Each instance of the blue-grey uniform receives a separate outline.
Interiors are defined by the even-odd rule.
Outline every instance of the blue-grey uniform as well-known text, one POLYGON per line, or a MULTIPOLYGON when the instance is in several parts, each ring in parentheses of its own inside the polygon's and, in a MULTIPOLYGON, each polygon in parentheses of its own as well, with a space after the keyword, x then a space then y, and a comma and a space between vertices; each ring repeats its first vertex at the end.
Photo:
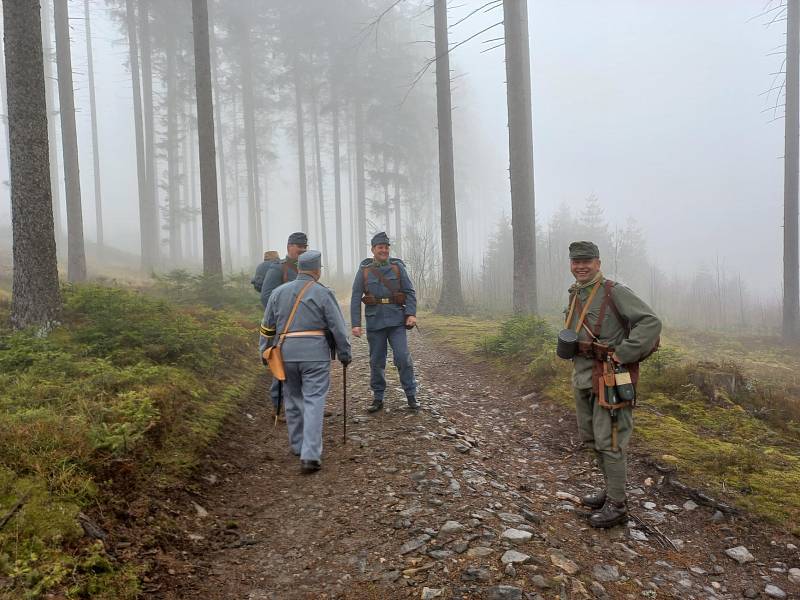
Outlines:
POLYGON ((264 261, 257 266, 254 276, 251 280, 251 283, 256 291, 260 293, 261 291, 265 275, 271 264, 279 262, 279 254, 275 251, 266 251, 264 254, 264 261))
POLYGON ((353 282, 350 307, 351 327, 361 327, 361 299, 366 297, 364 310, 370 356, 370 385, 376 403, 382 403, 386 387, 385 373, 388 345, 392 347, 395 365, 399 372, 401 384, 406 395, 410 399, 416 396, 417 384, 414 374, 413 363, 408 347, 405 321, 407 317, 416 315, 416 297, 414 288, 402 260, 390 257, 385 263, 379 263, 372 259, 363 260, 353 282), (397 298, 398 292, 405 297, 397 298))
MULTIPOLYGON (((322 431, 325 399, 329 388, 332 353, 334 349, 340 361, 350 363, 351 350, 343 314, 332 290, 315 281, 311 274, 301 272, 294 281, 281 285, 272 294, 263 317, 260 344, 261 354, 270 342, 264 334, 277 332, 271 341, 275 343, 281 336, 298 295, 306 285, 311 283, 302 298, 281 348, 286 374, 284 389, 285 411, 291 449, 303 461, 319 461, 322 453, 322 431), (332 339, 333 349, 328 343, 332 339)), ((300 256, 298 263, 300 271, 315 271, 320 268, 321 254, 316 251, 307 251, 300 256)))
POLYGON ((270 263, 265 271, 262 284, 260 289, 262 306, 266 309, 270 296, 276 288, 283 284, 294 280, 297 276, 297 262, 286 257, 279 261, 270 263))

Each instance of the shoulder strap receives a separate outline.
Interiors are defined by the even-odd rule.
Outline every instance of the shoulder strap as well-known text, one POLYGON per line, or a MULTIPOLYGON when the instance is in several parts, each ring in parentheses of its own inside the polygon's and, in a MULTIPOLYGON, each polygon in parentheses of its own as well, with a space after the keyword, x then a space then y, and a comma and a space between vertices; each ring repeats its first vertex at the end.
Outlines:
POLYGON ((399 279, 399 267, 395 264, 391 264, 392 268, 395 272, 398 278, 397 285, 397 289, 393 289, 393 286, 389 282, 383 275, 377 267, 370 267, 369 270, 373 272, 383 285, 391 292, 396 292, 400 290, 401 285, 399 279))
POLYGON ((604 291, 604 297, 600 307, 600 310, 592 332, 594 337, 599 337, 607 309, 608 305, 612 302, 611 291, 614 284, 613 280, 605 280, 603 285, 604 291))
POLYGON ((281 335, 280 343, 282 343, 285 336, 287 334, 292 323, 301 300, 307 290, 316 282, 313 279, 307 283, 306 283, 296 298, 292 309, 288 318, 284 329, 281 335))
POLYGON ((613 298, 611 290, 613 286, 613 281, 612 285, 607 288, 606 293, 607 302, 619 323, 622 325, 626 332, 626 336, 630 335, 630 325, 629 321, 622 316, 617 307, 613 298))
POLYGON ((282 279, 283 283, 289 282, 288 281, 288 275, 289 269, 296 270, 292 264, 287 261, 283 263, 282 268, 282 279))
MULTIPOLYGON (((576 333, 580 333, 581 328, 584 324, 584 322, 595 296, 600 286, 599 280, 593 287, 585 305, 582 310, 577 324, 575 328, 576 333)), ((575 306, 580 304, 577 298, 578 293, 576 289, 574 303, 567 321, 566 327, 569 328, 574 310, 575 306)))
POLYGON ((363 292, 367 294, 368 276, 368 269, 367 267, 363 267, 361 268, 363 283, 363 292))

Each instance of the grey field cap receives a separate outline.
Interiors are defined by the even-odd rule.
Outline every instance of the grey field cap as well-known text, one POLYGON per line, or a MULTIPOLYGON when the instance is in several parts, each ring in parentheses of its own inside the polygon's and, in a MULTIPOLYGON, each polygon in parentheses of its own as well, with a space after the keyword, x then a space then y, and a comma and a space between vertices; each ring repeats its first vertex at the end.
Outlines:
POLYGON ((298 269, 304 271, 313 271, 321 269, 321 252, 314 250, 308 250, 302 253, 298 258, 298 269))
POLYGON ((373 247, 379 244, 383 244, 390 245, 390 240, 388 236, 385 232, 379 232, 374 235, 371 240, 371 246, 373 247))
POLYGON ((599 250, 597 245, 590 241, 575 241, 570 244, 569 249, 569 259, 587 259, 600 258, 599 250))
POLYGON ((289 235, 287 244, 300 245, 308 245, 308 240, 307 235, 303 232, 295 232, 289 235))

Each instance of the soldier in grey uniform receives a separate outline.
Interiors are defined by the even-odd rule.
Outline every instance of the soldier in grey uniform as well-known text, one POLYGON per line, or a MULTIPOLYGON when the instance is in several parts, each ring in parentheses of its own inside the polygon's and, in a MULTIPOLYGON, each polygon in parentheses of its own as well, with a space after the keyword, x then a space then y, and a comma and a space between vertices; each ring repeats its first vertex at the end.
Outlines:
MULTIPOLYGON (((275 289, 281 285, 296 279, 297 275, 297 261, 300 254, 306 251, 308 242, 306 234, 302 232, 295 232, 289 236, 287 244, 287 253, 284 259, 271 263, 264 276, 261 288, 261 305, 266 308, 271 295, 275 289)), ((270 390, 270 396, 277 415, 279 407, 279 389, 277 380, 273 379, 270 390)))
POLYGON ((380 232, 371 239, 373 258, 362 261, 353 283, 350 306, 352 333, 355 337, 361 337, 361 302, 365 304, 366 325, 370 357, 370 386, 373 393, 373 403, 367 410, 374 413, 382 408, 386 386, 385 373, 388 345, 392 347, 394 362, 399 372, 400 380, 410 408, 416 411, 420 406, 416 399, 417 386, 412 361, 407 342, 407 330, 416 326, 416 297, 414 288, 402 260, 389 256, 390 240, 385 232, 380 232))
POLYGON ((262 354, 268 344, 276 344, 281 337, 299 294, 306 288, 281 348, 286 374, 284 389, 286 417, 291 451, 300 458, 302 473, 311 473, 321 468, 322 434, 325 401, 330 382, 331 359, 334 351, 343 365, 350 364, 351 350, 344 318, 333 291, 318 282, 321 271, 321 252, 310 250, 300 255, 298 261, 298 275, 296 280, 282 285, 273 291, 265 311, 261 329, 260 348, 262 354))
POLYGON ((256 291, 260 293, 265 275, 271 264, 275 262, 279 262, 280 258, 278 252, 273 250, 265 251, 263 257, 263 262, 259 264, 251 281, 251 283, 256 291))
POLYGON ((264 275, 262 285, 260 289, 262 306, 266 307, 272 292, 279 286, 289 281, 293 281, 297 276, 297 260, 300 254, 306 251, 308 244, 308 240, 306 234, 302 232, 295 232, 289 236, 287 244, 287 253, 285 258, 279 261, 270 264, 264 275))

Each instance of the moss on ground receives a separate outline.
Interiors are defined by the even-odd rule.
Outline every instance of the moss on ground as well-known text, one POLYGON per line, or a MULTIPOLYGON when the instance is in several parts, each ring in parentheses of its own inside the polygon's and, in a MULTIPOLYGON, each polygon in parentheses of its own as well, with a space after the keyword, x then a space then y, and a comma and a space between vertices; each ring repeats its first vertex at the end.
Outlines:
POLYGON ((85 537, 76 517, 79 512, 113 499, 118 494, 135 494, 147 487, 170 484, 186 474, 253 382, 259 366, 252 358, 255 321, 237 307, 247 305, 244 297, 233 311, 211 309, 209 305, 221 307, 237 292, 229 289, 202 297, 197 288, 209 284, 197 278, 179 286, 163 281, 152 294, 93 285, 65 287, 63 324, 47 338, 7 329, 9 302, 0 300, 0 518, 21 500, 21 507, 0 531, 0 598, 37 598, 54 589, 71 598, 133 599, 139 593, 138 574, 131 565, 121 565, 106 554, 102 544, 85 537), (206 306, 197 306, 199 296, 206 306))
MULTIPOLYGON (((647 452, 675 464, 686 482, 712 490, 740 507, 776 523, 792 528, 800 535, 800 430, 800 358, 775 339, 679 331, 662 336, 662 348, 644 363, 636 415, 636 443, 647 452)), ((475 320, 463 317, 454 318, 425 314, 420 322, 431 334, 453 348, 469 355, 493 356, 495 366, 518 381, 520 377, 555 402, 571 409, 574 397, 570 386, 570 362, 558 360, 554 353, 555 330, 536 317, 516 317, 503 321, 475 320)))

